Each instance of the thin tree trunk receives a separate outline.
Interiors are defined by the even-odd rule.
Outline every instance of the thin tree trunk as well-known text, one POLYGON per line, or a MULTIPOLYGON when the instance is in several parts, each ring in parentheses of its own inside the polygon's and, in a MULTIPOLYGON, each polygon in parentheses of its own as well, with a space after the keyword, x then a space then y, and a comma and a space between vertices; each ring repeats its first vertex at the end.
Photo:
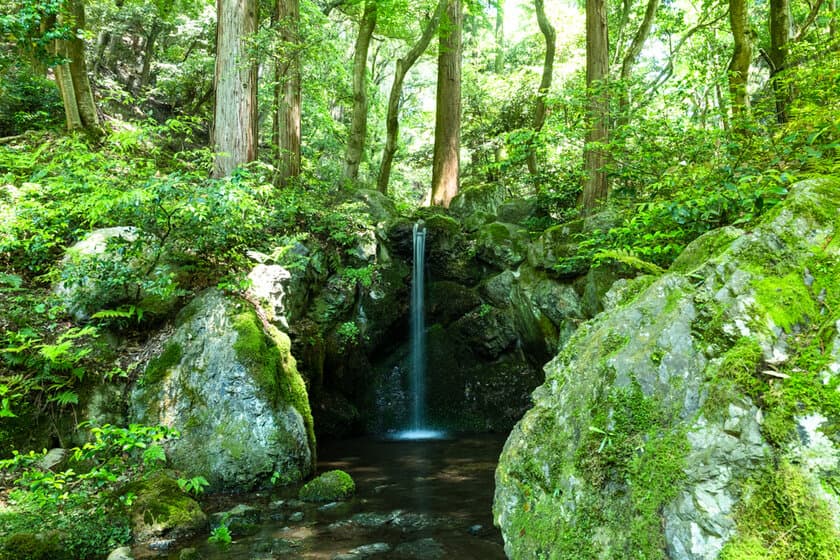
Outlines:
MULTIPOLYGON (((545 40, 546 46, 542 75, 540 84, 537 94, 532 125, 535 137, 539 134, 544 124, 546 116, 546 97, 552 84, 553 66, 556 49, 556 32, 545 14, 544 0, 535 0, 535 5, 538 24, 545 40)), ((533 138, 528 148, 528 152, 526 160, 529 173, 534 176, 538 174, 538 169, 535 144, 536 138, 533 138)))
POLYGON ((496 0, 496 7, 495 40, 496 54, 494 62, 494 71, 496 74, 500 74, 504 71, 505 53, 504 18, 504 0, 496 0))
POLYGON ((431 199, 431 205, 448 207, 452 199, 458 193, 459 185, 460 149, 462 24, 463 17, 461 0, 443 0, 446 6, 440 26, 439 38, 438 75, 437 80, 435 138, 433 156, 431 199))
POLYGON ((301 85, 299 43, 299 24, 300 20, 298 0, 277 0, 275 17, 283 44, 281 52, 275 63, 275 85, 274 144, 276 148, 275 160, 278 171, 276 182, 278 186, 285 186, 291 178, 297 177, 301 170, 301 85))
POLYGON ((586 49, 587 57, 586 72, 589 128, 586 138, 586 145, 584 149, 584 168, 587 175, 582 194, 581 201, 585 213, 590 213, 602 201, 608 197, 608 184, 605 170, 606 152, 602 149, 589 144, 606 142, 608 137, 609 99, 604 82, 607 78, 609 69, 608 56, 608 36, 606 4, 604 0, 586 0, 586 49))
POLYGON ((790 0, 770 0, 769 24, 770 46, 767 55, 770 65, 770 77, 774 93, 777 123, 782 124, 788 121, 787 107, 790 101, 790 95, 789 86, 784 83, 783 73, 786 64, 787 52, 792 29, 791 23, 790 0))
POLYGON ((159 21, 155 19, 149 32, 146 39, 146 43, 144 47, 143 61, 138 85, 137 90, 142 91, 148 85, 150 78, 151 66, 154 55, 155 43, 161 30, 161 26, 159 21))
POLYGON ((399 109, 404 79, 407 73, 426 50, 438 27, 443 3, 439 2, 434 14, 427 23, 418 42, 411 48, 404 58, 397 60, 395 70, 394 79, 389 96, 386 120, 386 138, 379 175, 377 181, 377 189, 386 195, 388 187, 393 159, 396 152, 399 133, 399 109))
POLYGON ((728 68, 728 72, 730 99, 733 121, 733 125, 740 128, 736 121, 745 118, 749 110, 749 105, 746 88, 749 74, 749 68, 751 60, 751 46, 748 34, 748 11, 747 0, 729 0, 729 19, 734 42, 733 53, 728 68))
POLYGON ((629 82, 633 67, 636 63, 643 49, 645 43, 650 33, 655 17, 657 11, 660 4, 660 0, 648 0, 646 9, 643 20, 634 36, 630 46, 623 59, 621 68, 620 79, 624 90, 619 102, 619 113, 617 121, 621 124, 625 124, 629 122, 629 112, 631 104, 629 82))
POLYGON ((355 181, 358 177, 359 167, 364 151, 367 127, 367 63, 370 41, 376 25, 377 13, 376 0, 366 0, 364 9, 354 50, 353 81, 353 108, 346 152, 344 173, 347 178, 355 181))
POLYGON ((97 41, 97 45, 94 58, 93 75, 97 76, 100 74, 104 59, 105 52, 109 45, 112 37, 110 30, 102 30, 99 34, 97 41))
POLYGON ((217 0, 217 43, 215 73, 216 92, 212 146, 216 152, 213 175, 217 178, 229 176, 238 165, 252 161, 256 158, 257 142, 257 65, 248 58, 247 40, 257 29, 257 0, 217 0))

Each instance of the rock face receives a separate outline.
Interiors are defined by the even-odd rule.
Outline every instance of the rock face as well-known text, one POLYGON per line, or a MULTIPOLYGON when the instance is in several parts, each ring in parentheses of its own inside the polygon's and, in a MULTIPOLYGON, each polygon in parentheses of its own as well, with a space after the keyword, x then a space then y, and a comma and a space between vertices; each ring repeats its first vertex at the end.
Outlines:
POLYGON ((162 348, 150 362, 132 395, 133 421, 147 424, 163 424, 181 431, 181 438, 173 442, 168 450, 175 468, 190 476, 204 476, 215 490, 255 488, 274 476, 285 482, 299 481, 313 471, 314 437, 312 420, 305 387, 290 353, 288 337, 259 318, 250 303, 226 297, 216 290, 208 290, 195 298, 178 316, 174 332, 160 342, 162 348))
POLYGON ((671 271, 658 278, 645 277, 617 282, 605 298, 606 311, 580 327, 560 353, 545 368, 547 381, 533 393, 534 406, 515 427, 504 448, 496 474, 495 521, 502 529, 509 558, 563 558, 709 560, 720 558, 835 558, 840 552, 840 504, 833 481, 840 466, 840 407, 838 349, 840 309, 840 182, 821 178, 795 184, 789 197, 752 233, 728 228, 705 235, 688 247, 671 271), (821 376, 808 374, 821 364, 821 376))

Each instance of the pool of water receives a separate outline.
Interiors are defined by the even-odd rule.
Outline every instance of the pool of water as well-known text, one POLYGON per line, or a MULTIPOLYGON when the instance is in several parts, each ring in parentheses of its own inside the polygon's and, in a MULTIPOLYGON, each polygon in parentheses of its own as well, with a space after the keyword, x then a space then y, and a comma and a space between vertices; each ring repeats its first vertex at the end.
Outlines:
MULTIPOLYGON (((236 539, 227 548, 208 543, 205 536, 183 545, 194 548, 202 560, 262 560, 278 558, 292 559, 357 560, 364 558, 434 560, 438 559, 491 560, 505 558, 501 536, 492 523, 491 509, 494 487, 494 470, 505 439, 502 435, 473 435, 433 440, 385 440, 366 438, 329 442, 320 447, 319 472, 339 468, 351 474, 357 485, 356 497, 349 502, 334 504, 306 504, 295 499, 293 490, 275 493, 215 497, 204 504, 206 512, 223 511, 241 502, 262 511, 257 533, 236 539)), ((135 558, 155 558, 178 559, 181 551, 154 552, 145 547, 136 547, 135 558)))

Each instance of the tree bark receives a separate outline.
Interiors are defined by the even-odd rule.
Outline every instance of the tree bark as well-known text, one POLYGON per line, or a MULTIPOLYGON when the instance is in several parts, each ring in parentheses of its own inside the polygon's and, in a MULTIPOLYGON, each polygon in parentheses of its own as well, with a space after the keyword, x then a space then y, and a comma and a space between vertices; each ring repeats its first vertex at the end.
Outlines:
POLYGON ((584 168, 587 176, 584 184, 581 201, 585 213, 589 213, 607 198, 609 188, 605 170, 606 154, 604 150, 598 147, 591 147, 590 144, 606 142, 608 137, 609 99, 604 82, 608 77, 609 66, 608 59, 608 36, 606 4, 604 0, 586 0, 586 74, 589 129, 586 138, 586 145, 584 149, 584 168))
POLYGON ((70 38, 55 41, 55 54, 60 57, 66 59, 66 63, 55 66, 55 77, 64 106, 67 126, 68 130, 82 130, 97 135, 101 133, 99 119, 88 76, 85 55, 85 44, 79 37, 85 26, 84 4, 82 0, 68 0, 64 3, 59 19, 70 24, 72 30, 70 38))
POLYGON ((433 153, 431 200, 432 205, 448 207, 452 199, 457 194, 459 186, 460 150, 462 30, 463 20, 461 0, 444 0, 445 8, 439 31, 438 76, 437 80, 435 138, 433 153))
POLYGON ((729 13, 730 25, 734 43, 733 52, 728 68, 730 101, 734 127, 740 128, 737 121, 747 116, 749 109, 749 104, 746 89, 749 73, 749 68, 751 60, 751 46, 748 33, 748 11, 747 0, 729 0, 729 13))
POLYGON ((283 44, 275 65, 275 85, 274 90, 275 102, 274 125, 275 165, 278 171, 275 182, 279 186, 285 186, 289 180, 299 175, 301 170, 301 99, 300 48, 299 25, 300 21, 299 0, 276 0, 275 23, 279 25, 280 35, 283 44))
POLYGON ((217 43, 215 73, 216 92, 212 144, 216 152, 213 175, 217 178, 228 177, 238 165, 252 161, 256 158, 257 138, 257 66, 248 56, 246 39, 255 32, 257 27, 257 0, 217 0, 217 43))
POLYGON ((346 151, 344 174, 349 179, 354 180, 358 178, 359 167, 364 151, 367 128, 367 61, 370 42, 376 25, 377 13, 377 7, 376 0, 366 0, 354 51, 353 80, 353 109, 351 119, 351 124, 346 151))
POLYGON ((787 107, 790 101, 790 95, 789 86, 784 83, 783 73, 786 63, 788 44, 792 33, 790 4, 790 0, 770 0, 769 21, 770 47, 767 53, 770 64, 770 76, 774 93, 777 123, 783 124, 788 121, 787 107))
POLYGON ((409 51, 405 57, 397 60, 395 69, 394 80, 390 92, 388 103, 386 121, 386 141, 384 146, 380 171, 377 181, 377 187, 380 192, 387 194, 388 187, 393 159, 396 152, 399 133, 399 110, 405 76, 410 69, 427 49, 430 42, 438 27, 443 3, 439 2, 434 15, 428 20, 419 40, 409 51))
MULTIPOLYGON (((541 82, 537 93, 532 127, 534 132, 534 137, 539 134, 544 124, 546 116, 546 97, 552 84, 553 66, 556 49, 556 32, 545 14, 544 0, 535 0, 535 5, 538 24, 545 40, 546 46, 541 82)), ((529 173, 534 176, 538 174, 538 168, 535 143, 537 138, 533 138, 529 146, 526 160, 529 173)))
POLYGON ((629 82, 633 67, 636 63, 641 53, 645 43, 650 33, 655 17, 657 11, 660 4, 660 0, 648 0, 645 13, 642 21, 622 61, 620 77, 624 90, 620 100, 618 122, 623 125, 630 121, 628 113, 631 105, 629 82))

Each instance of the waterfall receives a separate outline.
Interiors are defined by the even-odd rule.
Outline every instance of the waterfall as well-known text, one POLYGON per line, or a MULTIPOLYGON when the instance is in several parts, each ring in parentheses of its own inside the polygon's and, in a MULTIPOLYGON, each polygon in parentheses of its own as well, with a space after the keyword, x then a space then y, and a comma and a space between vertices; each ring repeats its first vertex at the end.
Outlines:
POLYGON ((425 426, 425 372, 426 366, 425 333, 424 290, 425 254, 426 228, 419 222, 414 224, 413 233, 413 264, 411 290, 410 313, 411 326, 410 333, 410 376, 412 396, 411 403, 411 429, 415 431, 423 430, 425 426))
POLYGON ((421 220, 413 226, 413 261, 411 285, 410 316, 410 350, 408 358, 409 390, 407 401, 408 425, 404 431, 390 434, 388 438, 396 440, 428 440, 446 438, 446 433, 430 429, 426 414, 426 339, 424 290, 426 229, 421 220))

